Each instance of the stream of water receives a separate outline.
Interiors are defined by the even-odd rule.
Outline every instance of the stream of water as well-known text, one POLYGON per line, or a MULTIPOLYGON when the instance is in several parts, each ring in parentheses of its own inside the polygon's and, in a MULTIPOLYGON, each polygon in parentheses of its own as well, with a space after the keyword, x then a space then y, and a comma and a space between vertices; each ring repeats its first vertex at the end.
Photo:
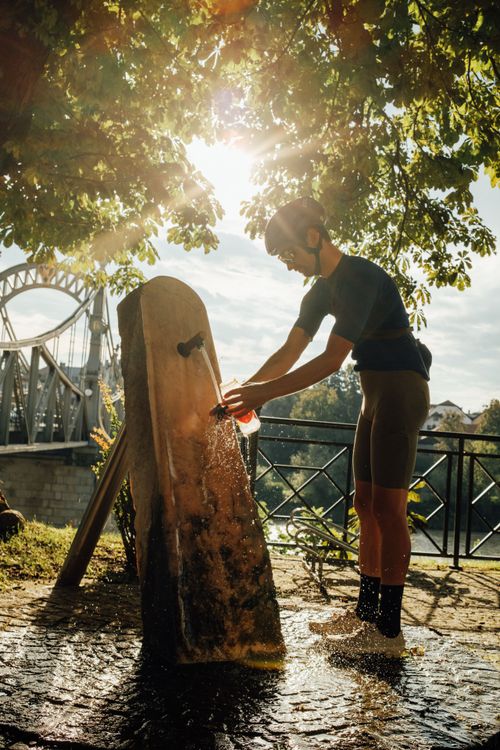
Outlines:
POLYGON ((216 377, 208 354, 204 345, 202 345, 199 349, 205 362, 212 382, 217 399, 218 403, 222 402, 222 397, 219 385, 216 377))

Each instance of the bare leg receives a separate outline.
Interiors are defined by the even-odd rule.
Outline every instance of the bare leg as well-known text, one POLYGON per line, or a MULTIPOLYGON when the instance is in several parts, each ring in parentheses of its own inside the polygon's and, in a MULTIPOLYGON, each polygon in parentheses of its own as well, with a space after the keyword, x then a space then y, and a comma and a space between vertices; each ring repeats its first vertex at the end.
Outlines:
POLYGON ((348 609, 341 613, 335 613, 327 622, 312 622, 308 625, 312 631, 320 634, 335 635, 352 633, 361 626, 363 621, 374 622, 377 614, 380 571, 380 533, 378 524, 373 512, 372 493, 372 482, 360 481, 355 481, 355 493, 354 506, 360 521, 359 563, 361 574, 360 591, 357 605, 355 609, 348 609))
POLYGON ((406 515, 408 490, 404 489, 395 489, 372 485, 373 513, 380 531, 380 576, 382 585, 404 585, 410 559, 411 549, 411 544, 406 515))
POLYGON ((360 523, 359 558, 359 566, 362 574, 372 577, 381 577, 381 538, 379 525, 375 516, 374 511, 372 485, 370 482, 355 480, 355 488, 354 507, 358 516, 360 523))

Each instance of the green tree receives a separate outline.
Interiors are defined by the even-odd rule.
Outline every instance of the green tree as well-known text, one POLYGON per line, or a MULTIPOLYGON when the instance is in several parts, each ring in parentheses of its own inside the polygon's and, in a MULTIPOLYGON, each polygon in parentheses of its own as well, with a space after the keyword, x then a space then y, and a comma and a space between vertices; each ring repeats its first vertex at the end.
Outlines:
POLYGON ((298 397, 301 394, 290 394, 292 395, 285 396, 266 403, 262 409, 262 415, 267 416, 290 418, 293 407, 296 402, 298 397))
MULTIPOLYGON (((498 522, 498 509, 500 505, 500 442, 489 442, 474 440, 470 446, 474 451, 482 456, 476 464, 474 476, 476 495, 482 490, 489 488, 480 502, 478 509, 493 526, 498 522)), ((478 434, 500 436, 500 400, 492 399, 480 417, 477 430, 478 434)))
POLYGON ((247 138, 266 155, 256 174, 263 189, 245 208, 251 235, 260 233, 271 209, 298 193, 312 193, 326 205, 332 237, 339 245, 376 260, 394 273, 419 323, 418 308, 429 300, 429 286, 454 285, 462 289, 470 283, 469 274, 473 253, 488 254, 494 251, 494 238, 477 215, 470 188, 482 167, 496 186, 499 175, 498 27, 496 2, 490 1, 457 5, 449 0, 350 0, 317 2, 261 4, 251 13, 241 31, 240 44, 233 37, 226 54, 232 54, 235 70, 232 80, 241 93, 236 121, 248 126, 247 138), (240 81, 244 69, 248 83, 240 81))
MULTIPOLYGON (((304 419, 317 421, 355 423, 359 412, 361 401, 359 378, 352 365, 348 365, 322 382, 295 395, 293 399, 286 402, 289 412, 278 415, 297 419, 304 419)), ((343 450, 345 443, 352 440, 352 432, 330 428, 308 427, 294 431, 293 435, 306 441, 323 440, 333 441, 339 445, 326 445, 312 443, 298 449, 296 443, 287 444, 273 443, 265 446, 274 460, 292 467, 321 467, 327 464, 335 454, 343 450)), ((301 495, 312 505, 326 508, 339 496, 339 491, 326 476, 321 476, 305 488, 301 495)), ((258 498, 265 498, 268 506, 274 508, 291 492, 285 483, 274 474, 269 473, 258 486, 258 498)), ((349 458, 348 453, 344 453, 328 468, 328 473, 343 489, 346 481, 346 471, 349 458)), ((298 487, 314 473, 315 468, 294 470, 289 468, 282 471, 294 487, 298 487)), ((343 521, 343 512, 340 508, 334 518, 338 521, 343 521)), ((269 405, 269 413, 277 417, 272 408, 272 404, 281 404, 281 399, 269 405)), ((282 510, 289 512, 297 502, 282 510)), ((279 436, 279 426, 275 426, 274 434, 279 436)), ((291 429, 286 429, 288 435, 291 429)))
MULTIPOLYGON (((496 435, 500 436, 500 400, 496 399, 492 399, 488 406, 484 411, 479 419, 477 432, 490 435, 496 435)), ((496 450, 500 453, 500 445, 496 450)))
MULTIPOLYGON (((464 423, 460 415, 452 412, 449 412, 444 414, 444 415, 437 426, 436 430, 442 432, 463 433, 465 430, 464 423)), ((452 450, 456 448, 456 438, 441 437, 437 442, 437 447, 442 450, 452 450)))
POLYGON ((290 417, 294 419, 299 419, 331 421, 339 398, 337 392, 331 387, 327 381, 323 381, 299 393, 290 413, 290 417))
POLYGON ((290 416, 295 419, 305 419, 335 422, 356 423, 361 405, 362 399, 359 378, 352 365, 347 365, 321 382, 297 394, 295 400, 291 405, 290 416))
POLYGON ((157 256, 152 240, 162 226, 169 240, 183 244, 186 249, 203 246, 207 252, 218 243, 211 228, 221 211, 209 184, 187 159, 185 144, 197 136, 213 139, 212 94, 216 76, 205 60, 214 52, 215 37, 205 32, 197 4, 141 2, 134 3, 18 0, 8 4, 1 28, 0 123, 0 161, 3 178, 0 184, 0 239, 7 248, 14 243, 27 252, 29 261, 54 262, 57 252, 71 260, 74 271, 91 273, 96 280, 104 281, 103 266, 114 260, 118 267, 113 276, 116 288, 127 288, 136 282, 135 260, 154 262, 157 256))
POLYGON ((115 287, 126 287, 135 281, 134 261, 156 259, 152 239, 159 230, 186 247, 215 248, 217 240, 211 228, 221 211, 210 186, 188 161, 185 147, 194 137, 239 139, 259 157, 255 176, 261 190, 245 208, 250 236, 259 233, 276 205, 301 193, 312 193, 326 205, 333 240, 349 251, 374 258, 394 273, 418 321, 432 285, 468 286, 472 257, 494 252, 494 239, 477 214, 470 188, 482 168, 496 185, 499 173, 498 36, 495 0, 457 4, 449 0, 179 0, 166 3, 152 0, 118 3, 113 0, 15 0, 3 4, 0 50, 0 164, 0 239, 7 247, 14 242, 34 261, 53 261, 58 250, 76 269, 103 277, 102 266, 116 261, 115 287))
POLYGON ((361 407, 362 397, 359 376, 355 371, 353 365, 347 365, 329 377, 327 381, 330 387, 334 389, 338 397, 332 416, 333 421, 356 424, 361 407))

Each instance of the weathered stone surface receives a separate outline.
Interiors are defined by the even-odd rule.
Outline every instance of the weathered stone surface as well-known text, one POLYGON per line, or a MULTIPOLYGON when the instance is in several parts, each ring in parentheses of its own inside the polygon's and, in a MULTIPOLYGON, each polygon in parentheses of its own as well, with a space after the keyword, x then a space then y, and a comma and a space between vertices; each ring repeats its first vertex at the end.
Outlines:
MULTIPOLYGON (((72 462, 82 462, 76 465, 57 452, 49 458, 42 457, 38 454, 20 454, 0 455, 0 474, 5 492, 11 505, 28 520, 35 520, 61 527, 70 524, 76 527, 80 521, 95 486, 96 478, 90 467, 97 459, 97 452, 87 448, 72 451, 72 462)), ((116 529, 114 517, 110 515, 106 529, 116 529)))
POLYGON ((133 292, 118 307, 125 392, 128 452, 132 490, 136 507, 137 554, 141 588, 145 646, 171 663, 269 659, 276 659, 284 651, 269 557, 232 423, 215 421, 208 413, 217 400, 206 364, 197 349, 187 359, 179 355, 176 346, 202 330, 207 351, 219 382, 220 376, 206 311, 199 297, 186 285, 173 278, 158 277, 133 292))

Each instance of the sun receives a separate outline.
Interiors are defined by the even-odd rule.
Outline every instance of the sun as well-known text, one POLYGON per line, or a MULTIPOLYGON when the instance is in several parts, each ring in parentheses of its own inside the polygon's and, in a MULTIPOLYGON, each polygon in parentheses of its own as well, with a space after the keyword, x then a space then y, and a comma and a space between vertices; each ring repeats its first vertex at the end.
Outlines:
POLYGON ((197 139, 187 148, 189 157, 205 176, 214 186, 216 196, 223 208, 225 213, 222 225, 233 230, 243 228, 245 221, 240 215, 241 202, 249 199, 255 191, 256 187, 251 181, 251 175, 254 159, 249 152, 238 146, 218 142, 210 146, 197 139))

